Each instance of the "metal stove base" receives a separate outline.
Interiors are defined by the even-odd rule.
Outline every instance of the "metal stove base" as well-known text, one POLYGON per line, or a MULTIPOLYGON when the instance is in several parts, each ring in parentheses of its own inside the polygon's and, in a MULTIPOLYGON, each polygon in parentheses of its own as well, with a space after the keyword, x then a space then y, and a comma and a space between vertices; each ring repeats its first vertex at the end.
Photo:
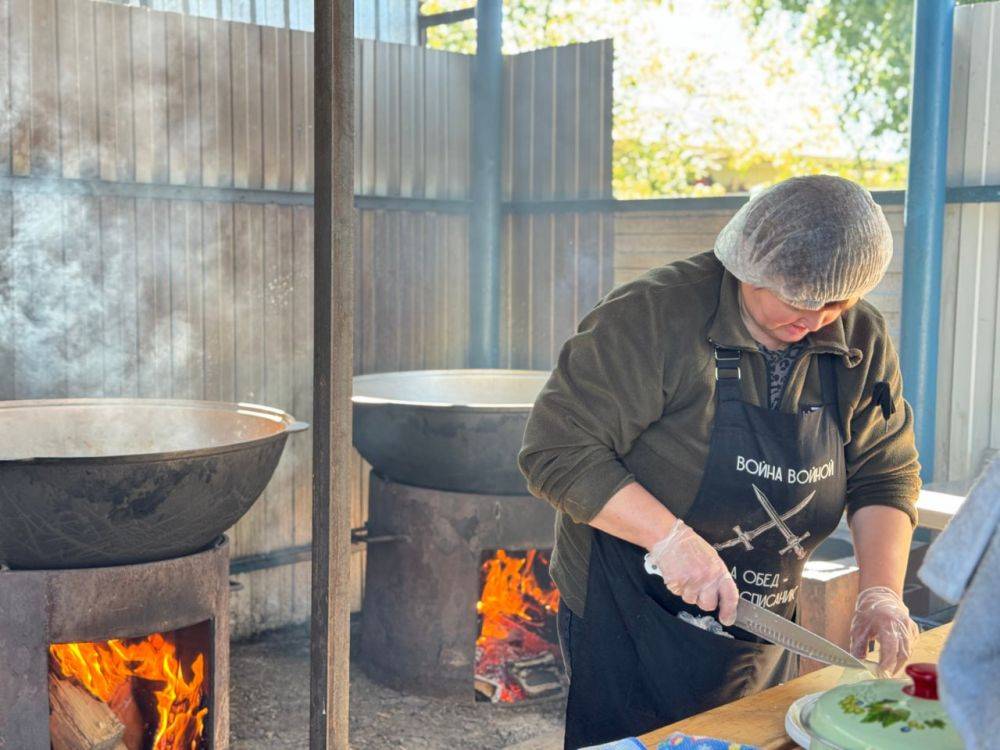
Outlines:
POLYGON ((475 606, 480 594, 480 565, 483 551, 502 548, 509 550, 550 549, 553 544, 555 512, 548 504, 528 495, 520 496, 467 494, 415 487, 393 482, 371 472, 368 527, 372 535, 404 535, 406 539, 369 548, 366 564, 366 583, 362 615, 360 661, 366 672, 375 679, 399 690, 469 702, 474 702, 473 678, 478 619, 475 606))
POLYGON ((211 623, 213 652, 205 656, 210 666, 208 744, 214 750, 227 750, 229 731, 229 635, 228 542, 223 536, 212 548, 196 554, 158 562, 113 567, 58 570, 0 570, 0 698, 0 750, 49 750, 48 646, 52 643, 100 641, 116 638, 145 637, 152 633, 171 631, 205 621, 211 623))

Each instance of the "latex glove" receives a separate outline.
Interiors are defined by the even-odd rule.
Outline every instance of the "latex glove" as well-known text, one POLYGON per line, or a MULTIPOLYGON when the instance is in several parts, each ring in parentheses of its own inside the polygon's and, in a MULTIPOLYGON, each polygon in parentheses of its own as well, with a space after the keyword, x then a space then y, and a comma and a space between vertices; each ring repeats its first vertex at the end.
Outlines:
POLYGON ((680 597, 689 604, 694 604, 704 611, 713 612, 718 608, 720 623, 727 626, 734 624, 739 593, 734 581, 717 551, 705 540, 678 518, 671 527, 667 535, 653 546, 649 554, 650 560, 657 565, 669 591, 680 597))
POLYGON ((866 658, 870 640, 875 639, 879 645, 879 668, 885 675, 892 676, 904 666, 910 654, 912 646, 919 633, 919 628, 909 616, 909 611, 899 595, 890 588, 877 586, 868 588, 859 593, 851 626, 851 653, 858 658, 866 658))

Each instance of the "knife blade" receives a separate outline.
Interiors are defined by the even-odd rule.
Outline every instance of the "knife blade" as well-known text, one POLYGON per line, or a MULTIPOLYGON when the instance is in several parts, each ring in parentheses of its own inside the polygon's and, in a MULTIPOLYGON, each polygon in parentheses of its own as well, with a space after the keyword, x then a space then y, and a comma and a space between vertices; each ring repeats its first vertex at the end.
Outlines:
POLYGON ((827 664, 866 670, 879 677, 878 665, 870 661, 858 659, 844 649, 799 625, 741 597, 737 603, 736 625, 776 645, 803 656, 827 664))
MULTIPOLYGON (((826 664, 866 670, 877 677, 882 677, 877 663, 858 659, 842 648, 801 626, 741 597, 737 604, 736 625, 774 644, 782 647, 792 652, 826 664)), ((644 558, 644 568, 648 574, 663 577, 662 573, 647 553, 644 558)))

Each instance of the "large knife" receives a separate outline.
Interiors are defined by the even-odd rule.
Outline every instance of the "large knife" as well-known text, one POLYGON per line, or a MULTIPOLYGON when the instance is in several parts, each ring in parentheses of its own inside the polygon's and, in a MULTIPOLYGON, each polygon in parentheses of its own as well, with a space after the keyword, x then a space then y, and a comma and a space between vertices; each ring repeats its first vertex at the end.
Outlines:
POLYGON ((737 603, 736 625, 772 643, 805 657, 827 664, 866 670, 880 677, 877 663, 858 659, 837 645, 799 625, 741 597, 737 603))
MULTIPOLYGON (((826 664, 866 670, 876 676, 881 676, 876 663, 866 660, 860 660, 835 644, 783 617, 740 597, 738 601, 735 625, 789 651, 826 664)), ((662 576, 661 571, 646 554, 644 565, 647 574, 662 576)))

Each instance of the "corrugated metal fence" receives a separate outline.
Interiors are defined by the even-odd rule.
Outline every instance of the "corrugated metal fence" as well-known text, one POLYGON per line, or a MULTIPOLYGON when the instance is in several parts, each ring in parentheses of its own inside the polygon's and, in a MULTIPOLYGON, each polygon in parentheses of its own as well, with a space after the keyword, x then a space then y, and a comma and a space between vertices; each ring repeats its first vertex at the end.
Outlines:
MULTIPOLYGON (((124 5, 209 18, 308 31, 314 31, 313 0, 105 0, 124 5)), ((419 41, 418 17, 420 0, 358 0, 355 4, 355 37, 400 44, 416 45, 419 41)))
MULTIPOLYGON (((965 482, 974 478, 988 458, 1000 451, 1000 203, 949 204, 945 226, 937 400, 935 481, 965 482)), ((956 7, 949 135, 948 184, 952 186, 1000 185, 1000 2, 956 7)))
MULTIPOLYGON (((0 0, 0 248, 0 399, 65 396, 164 396, 264 402, 306 419, 311 415, 312 326, 312 34, 85 0, 0 0)), ((470 57, 364 40, 356 48, 356 186, 357 198, 355 371, 464 367, 468 333, 467 224, 470 138, 470 57)), ((610 95, 565 99, 559 110, 508 86, 510 117, 529 124, 535 159, 551 139, 577 145, 557 151, 549 169, 574 174, 567 196, 580 196, 611 175, 585 176, 594 151, 609 153, 610 95)), ((293 439, 265 495, 232 531, 234 557, 302 548, 310 539, 311 448, 307 436, 293 439)), ((234 633, 243 634, 306 618, 309 604, 308 562, 241 574, 243 590, 234 594, 234 633)), ((611 255, 588 239, 574 244, 574 269, 556 268, 581 305, 592 304, 610 282, 611 255)), ((597 44, 541 55, 566 61, 572 71, 610 63, 610 47, 597 44)), ((548 351, 570 322, 546 324, 543 315, 555 305, 551 291, 531 331, 514 338, 548 351)), ((358 457, 352 464, 354 524, 366 520, 366 471, 358 457)), ((567 245, 562 234, 537 234, 528 253, 555 259, 567 245)), ((520 295, 542 294, 541 261, 531 290, 507 282, 509 309, 521 309, 520 295)), ((352 568, 360 606, 363 554, 360 547, 352 568)), ((505 159, 526 163, 519 140, 509 143, 505 159)), ((533 70, 533 53, 508 62, 508 69, 533 70)), ((519 79, 518 87, 533 86, 534 73, 519 79)), ((511 258, 526 251, 508 242, 511 258)))
MULTIPOLYGON (((505 67, 505 159, 502 180, 505 201, 520 202, 611 198, 612 42, 604 41, 570 47, 545 49, 507 59, 505 67)), ((612 214, 598 211, 547 213, 520 213, 515 210, 506 216, 504 224, 504 323, 501 333, 501 358, 505 368, 550 369, 564 340, 573 334, 578 321, 612 285, 614 251, 612 214)))

